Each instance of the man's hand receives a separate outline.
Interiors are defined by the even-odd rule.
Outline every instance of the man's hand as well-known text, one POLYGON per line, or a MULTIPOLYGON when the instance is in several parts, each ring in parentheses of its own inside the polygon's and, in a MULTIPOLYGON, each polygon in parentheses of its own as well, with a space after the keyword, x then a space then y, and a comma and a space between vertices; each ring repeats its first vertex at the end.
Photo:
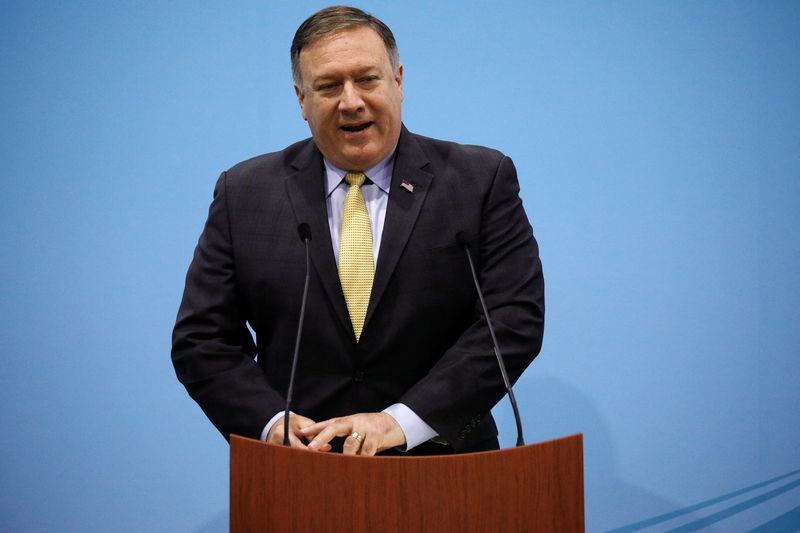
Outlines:
POLYGON ((305 426, 299 432, 306 438, 311 440, 306 448, 313 451, 328 451, 332 448, 329 443, 334 437, 346 437, 343 447, 343 454, 348 455, 357 455, 372 456, 381 451, 405 444, 406 440, 401 428, 394 418, 387 413, 361 413, 339 418, 335 418, 305 426), (353 436, 354 432, 361 440, 353 436))
MULTIPOLYGON (((307 438, 301 433, 301 429, 314 425, 314 421, 308 418, 294 414, 290 414, 289 427, 289 439, 290 447, 307 449, 307 438)), ((284 421, 285 417, 280 417, 274 424, 267 435, 266 442, 274 444, 282 445, 284 441, 284 421)), ((323 451, 328 451, 330 447, 328 444, 328 449, 323 451)))

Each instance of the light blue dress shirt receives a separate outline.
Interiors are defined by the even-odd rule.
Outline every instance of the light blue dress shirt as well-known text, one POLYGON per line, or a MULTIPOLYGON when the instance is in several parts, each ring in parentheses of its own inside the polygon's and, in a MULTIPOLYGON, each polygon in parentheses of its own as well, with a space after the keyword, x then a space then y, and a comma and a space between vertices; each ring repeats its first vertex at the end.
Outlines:
MULTIPOLYGON (((377 265, 389 194, 394 162, 394 149, 389 156, 373 167, 364 171, 367 179, 361 188, 369 218, 373 240, 373 262, 377 265)), ((344 201, 350 186, 344 179, 347 171, 337 167, 324 157, 326 186, 326 201, 330 234, 335 258, 338 266, 344 201)), ((409 450, 430 439, 438 436, 437 432, 427 424, 407 406, 397 402, 382 411, 393 417, 400 426, 406 439, 406 446, 400 449, 409 450)), ((261 433, 261 440, 265 440, 272 426, 285 413, 282 411, 271 418, 261 433)))

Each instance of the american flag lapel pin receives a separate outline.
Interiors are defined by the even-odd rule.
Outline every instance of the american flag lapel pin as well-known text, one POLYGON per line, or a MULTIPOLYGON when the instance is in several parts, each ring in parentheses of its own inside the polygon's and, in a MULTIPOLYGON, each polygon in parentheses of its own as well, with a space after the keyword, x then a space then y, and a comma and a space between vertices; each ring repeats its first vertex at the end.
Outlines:
POLYGON ((411 183, 404 179, 401 184, 401 187, 408 191, 409 193, 413 193, 414 189, 414 187, 411 183))

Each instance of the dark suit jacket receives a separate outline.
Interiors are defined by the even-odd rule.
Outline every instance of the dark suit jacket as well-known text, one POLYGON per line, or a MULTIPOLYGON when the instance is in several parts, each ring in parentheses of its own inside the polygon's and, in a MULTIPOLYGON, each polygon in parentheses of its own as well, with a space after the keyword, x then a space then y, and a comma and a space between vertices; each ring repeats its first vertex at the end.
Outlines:
POLYGON ((514 381, 540 351, 544 319, 544 288, 538 248, 522 206, 515 167, 502 153, 482 147, 460 145, 410 134, 404 127, 398 143, 382 240, 369 307, 360 342, 356 343, 338 277, 327 221, 322 155, 310 138, 282 150, 240 163, 219 177, 206 224, 187 275, 185 291, 174 330, 172 357, 179 379, 225 437, 233 433, 257 439, 266 422, 284 406, 305 272, 305 253, 296 228, 303 221, 311 227, 310 253, 312 269, 292 410, 316 420, 360 412, 379 411, 398 401, 407 405, 450 443, 456 452, 468 451, 497 432, 489 411, 505 392, 463 249, 455 235, 465 235, 478 265, 480 280, 510 376, 514 381), (413 193, 401 186, 404 180, 413 186, 413 193), (257 338, 255 344, 247 326, 248 321, 257 338))

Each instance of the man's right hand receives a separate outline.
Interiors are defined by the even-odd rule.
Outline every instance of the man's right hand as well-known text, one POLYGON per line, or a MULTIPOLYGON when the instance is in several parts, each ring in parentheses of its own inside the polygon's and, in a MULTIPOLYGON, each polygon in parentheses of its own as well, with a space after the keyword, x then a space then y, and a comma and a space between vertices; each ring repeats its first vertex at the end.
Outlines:
MULTIPOLYGON (((289 443, 292 448, 298 448, 307 449, 307 438, 299 431, 316 423, 313 420, 296 414, 290 414, 289 427, 289 443)), ((284 439, 284 417, 280 417, 274 424, 267 435, 266 442, 279 445, 283 445, 284 439)), ((327 445, 327 450, 319 450, 326 451, 330 450, 330 445, 327 445)))

